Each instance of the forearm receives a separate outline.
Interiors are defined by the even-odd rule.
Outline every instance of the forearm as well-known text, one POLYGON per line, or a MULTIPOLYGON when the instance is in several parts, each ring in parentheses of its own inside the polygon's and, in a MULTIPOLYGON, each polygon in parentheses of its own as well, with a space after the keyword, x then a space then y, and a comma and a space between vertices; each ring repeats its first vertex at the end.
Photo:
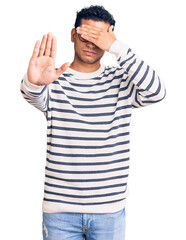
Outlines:
POLYGON ((131 88, 133 87, 133 91, 131 92, 131 96, 133 107, 138 107, 148 105, 162 100, 165 96, 166 91, 165 90, 164 84, 160 79, 155 70, 154 70, 144 61, 140 59, 137 55, 133 53, 129 46, 124 44, 121 41, 117 40, 110 46, 109 52, 115 55, 119 65, 124 69, 124 73, 125 79, 128 75, 127 83, 130 84, 131 88))
POLYGON ((49 92, 49 88, 48 85, 42 86, 37 85, 33 84, 28 81, 27 73, 25 73, 20 85, 20 90, 22 94, 26 101, 43 112, 46 112, 48 107, 48 103, 49 95, 48 97, 49 92))

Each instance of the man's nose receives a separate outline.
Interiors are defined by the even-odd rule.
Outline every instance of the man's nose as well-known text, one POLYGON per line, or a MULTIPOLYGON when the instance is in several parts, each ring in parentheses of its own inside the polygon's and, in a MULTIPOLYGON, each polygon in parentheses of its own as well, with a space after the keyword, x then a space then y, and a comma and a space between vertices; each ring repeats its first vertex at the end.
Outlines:
POLYGON ((95 48, 97 46, 95 44, 91 42, 87 42, 86 45, 88 48, 95 48))

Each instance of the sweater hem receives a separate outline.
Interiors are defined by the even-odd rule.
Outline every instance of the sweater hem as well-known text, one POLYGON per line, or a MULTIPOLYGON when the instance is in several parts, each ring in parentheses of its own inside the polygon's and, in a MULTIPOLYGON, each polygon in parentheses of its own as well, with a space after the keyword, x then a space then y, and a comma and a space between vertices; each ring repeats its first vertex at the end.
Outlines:
POLYGON ((81 205, 77 207, 78 206, 74 205, 59 203, 47 202, 44 200, 43 199, 42 207, 42 211, 48 213, 66 212, 83 213, 113 213, 122 210, 126 205, 126 197, 125 199, 121 201, 118 203, 108 204, 104 204, 104 207, 102 204, 95 206, 96 205, 88 206, 83 206, 81 205))

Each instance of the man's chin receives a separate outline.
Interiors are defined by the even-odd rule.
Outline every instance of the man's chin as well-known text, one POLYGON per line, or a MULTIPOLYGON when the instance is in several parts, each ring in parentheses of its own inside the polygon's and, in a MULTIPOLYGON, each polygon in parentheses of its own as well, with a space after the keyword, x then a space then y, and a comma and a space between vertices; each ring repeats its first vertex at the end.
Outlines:
POLYGON ((92 61, 86 60, 82 62, 84 62, 85 63, 90 64, 94 64, 98 61, 92 61))
POLYGON ((84 63, 90 64, 94 64, 98 62, 101 58, 102 57, 95 59, 91 59, 78 57, 80 61, 82 61, 84 63))

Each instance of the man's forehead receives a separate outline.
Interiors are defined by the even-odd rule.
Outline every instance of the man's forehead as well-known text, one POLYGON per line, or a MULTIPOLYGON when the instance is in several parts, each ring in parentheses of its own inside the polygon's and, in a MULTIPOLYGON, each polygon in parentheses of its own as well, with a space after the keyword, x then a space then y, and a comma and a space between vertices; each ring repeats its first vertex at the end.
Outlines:
POLYGON ((84 24, 90 25, 93 26, 104 29, 108 29, 110 27, 110 23, 105 22, 101 21, 97 21, 90 19, 82 19, 81 21, 81 25, 84 24))

